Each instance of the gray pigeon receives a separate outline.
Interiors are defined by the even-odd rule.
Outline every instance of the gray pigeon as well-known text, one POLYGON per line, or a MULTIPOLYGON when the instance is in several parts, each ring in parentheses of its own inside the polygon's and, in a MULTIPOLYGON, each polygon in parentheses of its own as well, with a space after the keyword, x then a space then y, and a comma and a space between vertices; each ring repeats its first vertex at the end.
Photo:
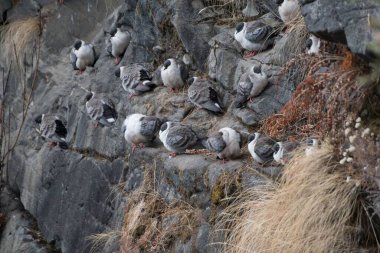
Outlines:
POLYGON ((164 86, 170 87, 171 91, 176 91, 180 88, 184 86, 188 77, 188 72, 185 64, 180 60, 179 60, 171 58, 167 60, 166 60, 161 68, 161 76, 164 86))
POLYGON ((298 147, 297 143, 291 142, 277 142, 274 146, 275 153, 274 151, 273 156, 273 157, 276 162, 281 164, 284 165, 290 160, 292 156, 292 152, 298 147))
POLYGON ((275 148, 274 147, 276 143, 276 141, 275 141, 269 137, 265 136, 263 136, 257 132, 253 134, 255 135, 250 135, 248 139, 248 149, 251 155, 256 162, 263 164, 273 161, 273 153, 275 152, 275 148))
POLYGON ((210 136, 205 140, 203 141, 203 145, 209 150, 217 153, 217 158, 220 159, 226 160, 238 158, 240 155, 241 143, 240 134, 232 128, 227 127, 219 129, 219 131, 210 136))
POLYGON ((157 132, 160 128, 162 122, 159 118, 152 116, 148 116, 141 114, 132 114, 127 116, 123 123, 122 128, 124 135, 125 140, 132 145, 132 153, 136 149, 138 144, 142 148, 144 147, 144 143, 148 143, 153 141, 156 137, 157 132))
POLYGON ((115 70, 115 75, 122 80, 122 86, 126 91, 130 92, 130 98, 136 95, 140 95, 146 92, 153 90, 157 85, 151 81, 152 77, 146 68, 139 64, 131 64, 129 65, 120 67, 116 72, 115 70))
POLYGON ((103 126, 110 126, 112 125, 116 122, 117 118, 117 113, 115 109, 115 106, 111 99, 110 99, 105 95, 96 94, 92 92, 86 96, 86 110, 91 119, 97 121, 97 125, 99 124, 103 126))
POLYGON ((58 143, 61 148, 66 148, 68 147, 66 142, 67 130, 67 125, 66 121, 62 116, 58 115, 47 114, 43 114, 39 116, 35 119, 36 123, 40 124, 39 132, 42 137, 49 141, 51 145, 55 145, 58 143))
POLYGON ((188 147, 189 148, 195 146, 199 140, 197 136, 194 132, 189 126, 183 125, 179 123, 173 122, 168 121, 161 125, 159 134, 159 138, 164 145, 167 150, 171 151, 171 157, 175 157, 177 153, 184 153, 188 147))
POLYGON ((216 91, 210 85, 208 80, 203 80, 198 77, 194 77, 189 80, 188 84, 190 85, 188 92, 188 97, 191 102, 198 107, 205 109, 214 113, 219 114, 223 113, 222 107, 216 91))
POLYGON ((77 40, 74 44, 70 54, 70 61, 74 69, 75 70, 79 70, 78 74, 79 73, 83 73, 88 66, 94 67, 95 63, 96 63, 97 57, 94 46, 92 44, 88 44, 86 43, 82 40, 77 40))
POLYGON ((118 24, 117 24, 116 28, 114 28, 109 32, 110 36, 109 40, 107 42, 107 50, 109 54, 115 57, 115 63, 117 66, 120 62, 125 52, 128 47, 131 40, 131 35, 124 25, 118 24))
POLYGON ((234 38, 240 43, 243 48, 247 50, 252 51, 248 56, 255 56, 258 51, 262 51, 274 43, 274 38, 276 34, 273 28, 269 25, 265 23, 261 20, 240 23, 236 26, 234 38))
POLYGON ((266 74, 262 71, 261 66, 254 66, 251 68, 241 76, 237 86, 237 92, 235 102, 235 107, 238 108, 242 107, 246 102, 247 100, 257 96, 264 90, 268 83, 268 79, 266 74))

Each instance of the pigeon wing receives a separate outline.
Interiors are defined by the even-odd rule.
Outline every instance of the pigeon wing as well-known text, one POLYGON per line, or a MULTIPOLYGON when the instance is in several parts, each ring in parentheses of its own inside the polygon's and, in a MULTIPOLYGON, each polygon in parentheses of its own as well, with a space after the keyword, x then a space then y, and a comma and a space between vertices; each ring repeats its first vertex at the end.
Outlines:
POLYGON ((172 147, 176 150, 184 151, 187 148, 193 145, 197 142, 197 138, 195 134, 190 128, 182 126, 175 126, 168 133, 166 141, 168 145, 172 147))
POLYGON ((272 29, 273 30, 271 26, 267 25, 261 21, 258 21, 248 26, 245 34, 245 38, 251 42, 254 43, 263 43, 269 38, 272 33, 272 29))
POLYGON ((72 65, 74 70, 79 70, 76 65, 77 57, 74 51, 74 50, 73 48, 70 54, 70 61, 72 65))
POLYGON ((273 153, 275 152, 274 148, 273 148, 276 143, 276 142, 268 137, 263 137, 258 140, 255 146, 255 152, 265 161, 267 161, 273 158, 273 153))
POLYGON ((223 151, 225 149, 226 145, 225 141, 224 141, 222 136, 221 133, 218 133, 212 136, 207 139, 205 147, 211 151, 214 152, 219 153, 223 151))
POLYGON ((188 71, 186 66, 185 65, 181 60, 179 63, 180 74, 183 81, 186 81, 188 78, 188 71))
POLYGON ((161 124, 160 120, 158 118, 150 116, 146 116, 148 117, 143 117, 140 119, 141 123, 140 133, 144 136, 151 137, 155 137, 155 135, 159 129, 161 124))

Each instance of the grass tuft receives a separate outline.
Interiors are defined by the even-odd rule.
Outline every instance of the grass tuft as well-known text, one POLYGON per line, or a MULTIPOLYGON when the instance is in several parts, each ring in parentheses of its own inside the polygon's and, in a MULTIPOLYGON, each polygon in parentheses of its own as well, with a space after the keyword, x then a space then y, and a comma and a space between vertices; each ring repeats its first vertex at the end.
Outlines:
POLYGON ((28 59, 32 59, 33 49, 37 45, 37 40, 41 31, 40 22, 39 16, 15 21, 0 27, 0 50, 3 54, 8 65, 12 62, 17 69, 19 73, 24 73, 25 69, 25 61, 28 59))
POLYGON ((225 253, 260 252, 356 252, 360 250, 360 243, 376 245, 370 236, 364 236, 372 231, 362 226, 365 213, 360 200, 361 191, 354 179, 347 182, 344 170, 337 169, 331 146, 325 144, 310 156, 306 156, 300 151, 285 168, 283 177, 279 183, 249 189, 241 195, 237 202, 226 210, 219 221, 219 229, 227 229, 226 240, 222 247, 225 253))

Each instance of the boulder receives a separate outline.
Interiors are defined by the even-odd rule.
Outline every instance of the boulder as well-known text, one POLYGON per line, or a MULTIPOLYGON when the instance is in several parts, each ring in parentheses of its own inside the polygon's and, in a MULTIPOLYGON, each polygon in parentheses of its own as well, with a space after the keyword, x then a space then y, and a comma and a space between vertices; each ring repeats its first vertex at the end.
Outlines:
POLYGON ((367 19, 371 16, 378 19, 380 18, 380 9, 378 3, 372 0, 352 1, 348 0, 344 0, 337 2, 326 0, 300 0, 302 15, 304 16, 308 31, 315 34, 322 39, 338 43, 346 44, 354 54, 364 55, 366 51, 368 43, 373 39, 373 33, 370 25, 367 19))

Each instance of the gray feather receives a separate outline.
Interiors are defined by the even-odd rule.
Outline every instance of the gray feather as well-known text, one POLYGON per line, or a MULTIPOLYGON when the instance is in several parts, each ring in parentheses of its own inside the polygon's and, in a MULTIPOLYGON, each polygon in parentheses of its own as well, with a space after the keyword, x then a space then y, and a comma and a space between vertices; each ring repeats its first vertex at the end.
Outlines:
POLYGON ((76 65, 77 58, 74 52, 74 50, 72 50, 70 54, 70 61, 72 65, 74 70, 78 70, 77 66, 76 65))
POLYGON ((178 152, 183 152, 188 148, 196 144, 198 139, 196 135, 192 130, 190 127, 182 125, 174 125, 169 131, 167 136, 166 143, 171 147, 178 152))
POLYGON ((254 43, 258 43, 262 44, 266 41, 272 36, 273 32, 273 28, 270 26, 264 23, 264 22, 260 20, 250 23, 247 24, 247 29, 245 34, 245 38, 250 41, 254 43))
POLYGON ((156 134, 159 130, 161 125, 161 123, 160 119, 152 116, 148 116, 140 119, 141 123, 141 129, 140 131, 141 135, 145 136, 149 138, 154 139, 156 134))
POLYGON ((188 90, 188 96, 190 101, 197 106, 215 113, 222 113, 223 111, 221 107, 221 104, 217 93, 211 86, 207 80, 195 80, 191 85, 188 90))
POLYGON ((265 162, 267 162, 273 160, 273 154, 275 151, 274 146, 276 143, 277 142, 268 137, 260 137, 257 141, 256 145, 255 146, 255 153, 265 162))
POLYGON ((211 136, 206 140, 204 144, 207 149, 213 152, 219 153, 223 151, 225 149, 226 145, 226 144, 223 139, 222 133, 219 132, 211 136))

